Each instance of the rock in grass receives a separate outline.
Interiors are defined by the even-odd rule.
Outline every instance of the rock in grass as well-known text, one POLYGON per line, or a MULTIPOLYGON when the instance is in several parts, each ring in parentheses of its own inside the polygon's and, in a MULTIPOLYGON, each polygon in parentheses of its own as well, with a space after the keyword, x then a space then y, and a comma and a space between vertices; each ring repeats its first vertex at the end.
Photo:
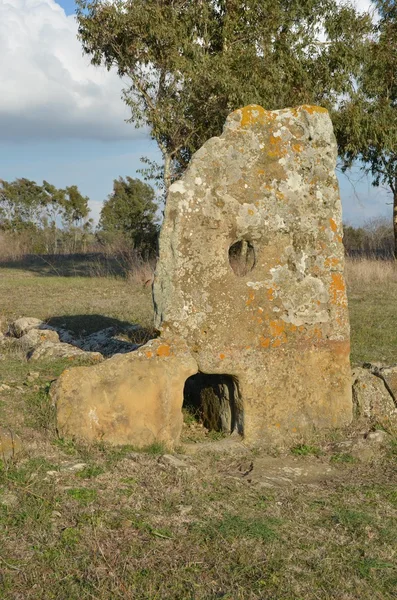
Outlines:
POLYGON ((12 458, 21 452, 22 446, 20 438, 10 430, 0 427, 0 460, 6 461, 12 458))
POLYGON ((34 361, 42 359, 61 358, 67 358, 72 359, 80 357, 83 358, 89 358, 98 361, 103 360, 103 356, 98 352, 87 352, 69 344, 63 343, 54 343, 50 341, 45 341, 40 344, 29 354, 28 359, 34 361))
POLYGON ((371 372, 370 368, 361 368, 359 367, 353 370, 353 397, 355 408, 356 418, 368 420, 373 425, 380 425, 388 431, 397 431, 397 407, 393 397, 388 390, 382 377, 371 372))
POLYGON ((50 329, 32 329, 27 332, 21 337, 20 337, 18 342, 21 348, 26 352, 35 348, 44 342, 59 343, 59 337, 58 333, 54 330, 50 329))
POLYGON ((17 338, 21 338, 25 334, 31 330, 39 328, 43 323, 41 320, 33 317, 22 317, 12 322, 9 327, 9 335, 17 338))
POLYGON ((184 384, 187 378, 197 372, 197 365, 182 341, 175 339, 156 339, 132 353, 114 356, 98 365, 87 367, 79 367, 65 371, 51 389, 51 395, 57 410, 57 426, 60 436, 70 436, 91 441, 102 441, 117 445, 132 445, 136 447, 144 447, 160 441, 170 448, 178 443, 183 423, 182 408, 184 384))

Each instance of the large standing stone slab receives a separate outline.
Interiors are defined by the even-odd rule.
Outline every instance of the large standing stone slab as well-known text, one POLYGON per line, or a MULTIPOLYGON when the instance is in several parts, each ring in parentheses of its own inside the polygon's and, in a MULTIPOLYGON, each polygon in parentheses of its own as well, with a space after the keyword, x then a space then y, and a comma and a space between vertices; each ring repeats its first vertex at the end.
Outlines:
POLYGON ((323 107, 307 106, 271 112, 256 106, 249 106, 230 114, 221 137, 210 139, 194 156, 184 176, 170 187, 160 239, 160 256, 154 284, 156 323, 163 335, 176 334, 185 340, 202 373, 231 375, 238 384, 241 410, 241 432, 250 443, 319 428, 343 426, 352 420, 351 377, 349 359, 349 326, 345 286, 340 196, 335 171, 337 148, 329 115, 323 107))

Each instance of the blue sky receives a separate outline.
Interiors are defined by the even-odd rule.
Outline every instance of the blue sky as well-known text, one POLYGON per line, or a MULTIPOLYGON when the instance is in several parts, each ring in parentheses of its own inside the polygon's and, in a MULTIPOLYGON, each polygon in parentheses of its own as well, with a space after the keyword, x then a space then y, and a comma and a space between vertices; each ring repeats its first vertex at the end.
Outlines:
MULTIPOLYGON (((0 95, 0 178, 10 180, 19 177, 25 177, 41 182, 44 178, 59 187, 76 184, 84 194, 89 196, 93 216, 97 221, 102 202, 112 190, 112 181, 119 176, 135 176, 141 166, 140 157, 146 156, 159 161, 160 155, 156 146, 145 133, 124 122, 130 116, 121 98, 122 83, 116 73, 109 73, 91 66, 87 57, 83 57, 79 43, 76 38, 76 25, 73 17, 75 5, 73 0, 6 0, 0 0, 0 79, 7 94, 0 95)), ((388 198, 384 190, 373 188, 368 179, 355 172, 350 175, 356 182, 354 188, 344 175, 339 175, 344 216, 344 221, 357 224, 371 218, 383 215, 391 217, 391 207, 387 204, 388 198)))

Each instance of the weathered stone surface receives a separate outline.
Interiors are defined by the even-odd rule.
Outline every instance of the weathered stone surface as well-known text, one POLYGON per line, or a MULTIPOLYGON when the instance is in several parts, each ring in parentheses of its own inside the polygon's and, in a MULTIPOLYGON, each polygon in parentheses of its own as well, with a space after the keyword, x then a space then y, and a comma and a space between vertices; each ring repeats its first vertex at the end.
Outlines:
POLYGON ((0 460, 4 461, 14 457, 16 455, 21 452, 22 446, 20 438, 12 432, 10 430, 0 427, 0 460))
POLYGON ((172 339, 153 340, 133 353, 115 356, 95 367, 80 367, 65 371, 52 388, 52 396, 57 408, 57 426, 60 434, 74 436, 88 440, 102 440, 115 444, 130 444, 141 448, 159 440, 171 447, 178 441, 182 426, 182 415, 181 411, 184 385, 187 378, 197 372, 197 365, 184 344, 172 339))
POLYGON ((357 418, 362 418, 369 421, 372 425, 380 425, 389 431, 397 431, 397 408, 394 401, 381 377, 373 374, 369 369, 358 367, 353 370, 353 397, 356 415, 357 418))
POLYGON ((390 367, 383 367, 378 370, 378 374, 383 380, 389 392, 393 398, 397 409, 397 366, 392 366, 390 367))
POLYGON ((100 361, 104 358, 99 352, 86 352, 75 346, 65 343, 54 343, 50 341, 44 341, 34 348, 32 352, 29 355, 29 359, 34 361, 43 359, 56 358, 68 358, 72 359, 76 357, 80 357, 91 358, 100 361))
POLYGON ((43 323, 41 320, 33 317, 23 317, 16 320, 10 324, 9 329, 9 335, 19 338, 21 337, 29 331, 36 328, 39 328, 43 323))
POLYGON ((195 154, 184 176, 170 187, 160 239, 160 255, 154 283, 156 325, 164 335, 175 334, 185 339, 202 373, 232 376, 238 383, 243 435, 248 442, 277 438, 311 429, 346 425, 352 418, 351 374, 349 360, 349 328, 346 293, 343 274, 344 264, 340 199, 335 170, 337 149, 330 119, 326 109, 310 106, 268 112, 256 105, 233 112, 228 118, 222 136, 211 139, 195 154))
POLYGON ((19 338, 19 344, 22 349, 27 352, 32 349, 44 342, 59 343, 59 336, 57 332, 51 329, 35 329, 31 329, 19 338))

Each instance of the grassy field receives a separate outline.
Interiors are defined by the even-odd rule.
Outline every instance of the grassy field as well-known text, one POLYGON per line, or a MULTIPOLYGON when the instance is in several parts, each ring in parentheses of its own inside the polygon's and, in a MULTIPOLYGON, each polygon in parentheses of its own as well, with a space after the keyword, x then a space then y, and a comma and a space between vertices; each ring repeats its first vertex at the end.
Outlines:
MULTIPOLYGON (((15 461, 0 464, 0 598, 6 600, 75 600, 86 599, 169 600, 385 600, 395 598, 397 587, 397 442, 392 441, 383 449, 359 453, 338 448, 337 443, 353 431, 310 438, 283 452, 253 451, 239 446, 228 452, 221 451, 223 440, 210 443, 210 450, 190 454, 188 447, 177 449, 183 463, 174 465, 157 444, 138 454, 133 448, 110 448, 100 444, 89 447, 56 437, 53 412, 48 399, 48 387, 69 361, 27 363, 18 351, 0 349, 0 383, 9 387, 0 393, 0 425, 11 428, 23 439, 24 453, 15 461), (299 477, 291 485, 280 479, 272 485, 251 475, 274 467, 304 471, 317 470, 321 475, 309 483, 299 477)), ((94 331, 115 322, 131 322, 151 326, 152 310, 150 290, 119 279, 48 272, 20 267, 0 269, 1 314, 6 319, 24 315, 64 321, 77 332, 94 331)), ((397 272, 394 264, 349 263, 347 269, 354 362, 379 361, 394 364, 397 339, 397 272)))

